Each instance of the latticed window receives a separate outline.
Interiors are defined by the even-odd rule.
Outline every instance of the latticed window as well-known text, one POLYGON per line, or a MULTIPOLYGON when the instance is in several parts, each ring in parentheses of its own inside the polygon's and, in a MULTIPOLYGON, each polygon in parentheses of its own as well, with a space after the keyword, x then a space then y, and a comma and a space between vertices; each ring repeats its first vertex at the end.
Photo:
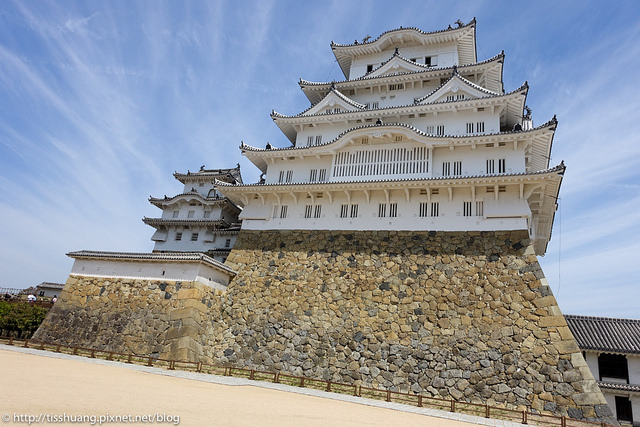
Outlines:
POLYGON ((491 174, 495 173, 495 160, 493 159, 487 159, 486 164, 486 172, 487 174, 491 174))
POLYGON ((466 123, 466 132, 469 133, 473 133, 474 131, 474 123, 470 122, 466 123))
POLYGON ((453 175, 461 175, 462 173, 462 162, 460 161, 456 161, 454 162, 453 163, 453 175))
POLYGON ((354 218, 358 216, 358 204, 355 204, 351 205, 350 217, 354 218))
POLYGON ((430 212, 430 216, 433 217, 438 217, 439 215, 439 202, 431 202, 430 212))
POLYGON ((419 147, 398 147, 386 149, 381 149, 367 148, 358 150, 341 152, 336 155, 334 164, 333 177, 356 177, 371 176, 425 174, 429 172, 429 163, 430 153, 429 148, 421 146, 419 147))
POLYGON ((348 204, 343 204, 341 205, 340 218, 347 218, 348 216, 349 208, 348 204))
POLYGON ((463 202, 463 216, 468 217, 468 216, 472 216, 472 202, 468 201, 464 201, 466 202, 463 202))

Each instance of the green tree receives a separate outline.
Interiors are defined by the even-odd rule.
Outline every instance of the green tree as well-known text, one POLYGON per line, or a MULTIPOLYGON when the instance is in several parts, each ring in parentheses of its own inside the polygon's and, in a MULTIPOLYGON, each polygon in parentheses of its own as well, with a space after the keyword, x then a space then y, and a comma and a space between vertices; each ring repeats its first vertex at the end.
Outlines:
POLYGON ((44 308, 27 303, 22 302, 16 303, 11 303, 0 300, 0 329, 1 331, 11 334, 13 331, 18 338, 25 337, 29 337, 35 332, 46 316, 48 310, 44 308))

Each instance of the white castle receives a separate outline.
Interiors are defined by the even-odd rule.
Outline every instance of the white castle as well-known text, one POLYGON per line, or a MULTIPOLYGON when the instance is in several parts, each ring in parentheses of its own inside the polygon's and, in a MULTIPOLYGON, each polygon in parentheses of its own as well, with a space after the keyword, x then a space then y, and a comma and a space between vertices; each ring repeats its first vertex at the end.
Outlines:
POLYGON ((173 197, 149 198, 151 203, 162 210, 162 216, 158 218, 143 218, 143 222, 157 229, 151 239, 155 242, 153 252, 202 252, 223 263, 235 243, 240 227, 238 218, 241 208, 217 191, 215 181, 233 184, 242 183, 239 165, 230 169, 206 169, 203 165, 198 172, 174 173, 174 177, 184 185, 183 192, 173 197))
POLYGON ((528 230, 537 255, 544 255, 550 237, 564 165, 549 166, 549 156, 557 122, 555 117, 535 128, 527 105, 528 83, 506 93, 502 81, 504 52, 483 61, 477 62, 475 19, 468 24, 435 32, 424 32, 415 28, 401 28, 385 32, 377 38, 347 45, 332 43, 331 47, 345 77, 343 81, 323 82, 300 81, 299 85, 312 106, 294 116, 272 112, 272 118, 292 145, 281 148, 268 145, 263 149, 241 143, 241 151, 262 173, 260 182, 255 184, 218 180, 218 191, 243 208, 240 217, 243 230, 285 229, 477 231, 502 230, 528 230))

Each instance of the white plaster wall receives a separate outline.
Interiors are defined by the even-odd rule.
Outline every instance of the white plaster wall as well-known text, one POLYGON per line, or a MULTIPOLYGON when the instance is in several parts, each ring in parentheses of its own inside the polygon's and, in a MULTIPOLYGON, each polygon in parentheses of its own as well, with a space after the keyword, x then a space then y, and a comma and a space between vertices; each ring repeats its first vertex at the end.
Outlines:
MULTIPOLYGON (((640 385, 640 355, 627 355, 628 368, 629 372, 629 383, 631 384, 640 385)), ((638 415, 640 418, 640 411, 638 415)))
POLYGON ((600 380, 598 364, 598 353, 594 352, 585 352, 586 356, 585 360, 586 360, 587 364, 595 379, 598 381, 600 380))
POLYGON ((75 259, 72 269, 70 274, 96 277, 137 278, 152 280, 197 281, 217 289, 226 289, 231 277, 229 273, 223 272, 203 263, 195 261, 191 262, 162 261, 154 262, 142 260, 123 261, 113 260, 75 259))
MULTIPOLYGON (((410 118, 407 114, 400 117, 385 117, 385 111, 379 111, 379 117, 385 123, 406 123, 428 134, 429 127, 433 127, 434 131, 440 125, 444 125, 444 134, 451 136, 462 136, 469 135, 466 131, 467 122, 477 123, 484 122, 485 130, 480 134, 496 134, 500 132, 500 118, 498 114, 492 114, 488 111, 478 112, 471 110, 460 110, 456 112, 441 112, 436 115, 430 113, 421 118, 419 113, 410 118)), ((347 121, 337 120, 330 114, 333 123, 319 123, 312 127, 306 126, 296 134, 296 147, 308 147, 308 137, 313 136, 315 141, 315 136, 322 135, 322 144, 332 141, 342 133, 350 129, 365 125, 373 125, 377 119, 370 118, 363 121, 358 121, 354 119, 347 121)), ((422 95, 429 92, 403 91, 396 91, 395 99, 387 96, 382 100, 380 95, 369 96, 358 102, 370 102, 378 99, 380 108, 402 105, 412 105, 414 97, 422 95), (402 102, 401 96, 406 97, 406 102, 402 102)))
POLYGON ((636 395, 634 395, 630 397, 630 399, 632 407, 633 423, 634 426, 640 426, 640 396, 636 395))
POLYGON ((181 201, 171 206, 164 208, 162 214, 162 219, 221 219, 222 214, 222 204, 203 205, 199 200, 194 199, 193 201, 181 201), (204 211, 211 211, 209 218, 204 218, 204 211), (178 217, 174 218, 174 211, 178 211, 178 217), (189 212, 193 210, 193 216, 189 218, 189 212))
MULTIPOLYGON (((460 231, 469 230, 515 230, 528 228, 527 222, 530 212, 525 202, 520 200, 516 190, 510 189, 504 193, 499 193, 499 201, 495 200, 495 194, 478 190, 475 200, 485 202, 485 216, 463 216, 463 201, 472 201, 470 189, 454 190, 454 200, 449 201, 447 191, 443 189, 443 194, 433 195, 431 201, 439 201, 439 217, 419 217, 419 203, 428 201, 427 195, 419 195, 419 190, 412 190, 409 202, 403 190, 390 190, 389 201, 397 203, 398 209, 398 216, 394 218, 388 216, 382 218, 378 217, 379 203, 387 203, 383 191, 372 191, 368 203, 362 191, 352 191, 352 199, 348 202, 346 195, 336 192, 331 203, 326 195, 321 198, 300 198, 297 203, 290 195, 282 196, 280 203, 273 197, 267 197, 264 205, 258 200, 252 200, 241 215, 244 229, 335 229, 346 230, 367 229, 460 231), (342 204, 358 204, 358 218, 341 218, 340 213, 342 204), (322 214, 320 218, 304 218, 306 205, 322 204, 322 214), (287 205, 287 218, 273 218, 274 206, 287 205), (486 211, 492 212, 491 219, 486 216, 486 211)), ((387 215, 390 209, 387 205, 387 215)))
POLYGON ((183 192, 186 193, 191 191, 194 189, 200 194, 206 197, 208 196, 210 191, 215 188, 212 178, 211 181, 207 182, 187 181, 185 181, 183 192))
MULTIPOLYGON (((399 52, 402 57, 410 59, 414 58, 418 58, 418 62, 424 64, 424 56, 437 56, 437 67, 450 67, 457 64, 457 50, 454 43, 446 43, 437 45, 405 47, 401 45, 398 45, 399 52)), ((354 59, 351 65, 350 74, 351 79, 359 78, 367 73, 367 65, 374 64, 374 69, 380 66, 380 64, 390 59, 395 51, 395 45, 378 53, 364 55, 354 59)))

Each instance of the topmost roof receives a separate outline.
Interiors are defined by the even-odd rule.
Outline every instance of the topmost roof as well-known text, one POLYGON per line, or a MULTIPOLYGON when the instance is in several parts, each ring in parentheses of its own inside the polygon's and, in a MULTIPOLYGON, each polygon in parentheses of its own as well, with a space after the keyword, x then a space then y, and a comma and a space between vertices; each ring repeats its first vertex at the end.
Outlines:
POLYGON ((221 169, 205 169, 204 164, 197 173, 189 171, 185 173, 174 172, 174 177, 185 185, 188 182, 209 181, 216 179, 221 181, 242 183, 242 180, 239 163, 235 168, 221 169))
POLYGON ((446 29, 432 32, 426 32, 414 27, 400 28, 384 32, 374 40, 369 41, 368 38, 359 43, 357 41, 351 44, 339 44, 331 41, 331 47, 346 78, 348 79, 353 58, 363 55, 380 52, 391 47, 399 47, 411 45, 426 45, 447 42, 456 41, 458 45, 459 65, 475 63, 477 59, 475 29, 476 22, 475 18, 465 26, 461 21, 457 21, 458 27, 454 28, 450 26, 446 29))
POLYGON ((626 319, 570 315, 565 316, 569 327, 575 338, 579 347, 583 350, 593 350, 606 352, 640 354, 640 320, 634 319, 626 319))

